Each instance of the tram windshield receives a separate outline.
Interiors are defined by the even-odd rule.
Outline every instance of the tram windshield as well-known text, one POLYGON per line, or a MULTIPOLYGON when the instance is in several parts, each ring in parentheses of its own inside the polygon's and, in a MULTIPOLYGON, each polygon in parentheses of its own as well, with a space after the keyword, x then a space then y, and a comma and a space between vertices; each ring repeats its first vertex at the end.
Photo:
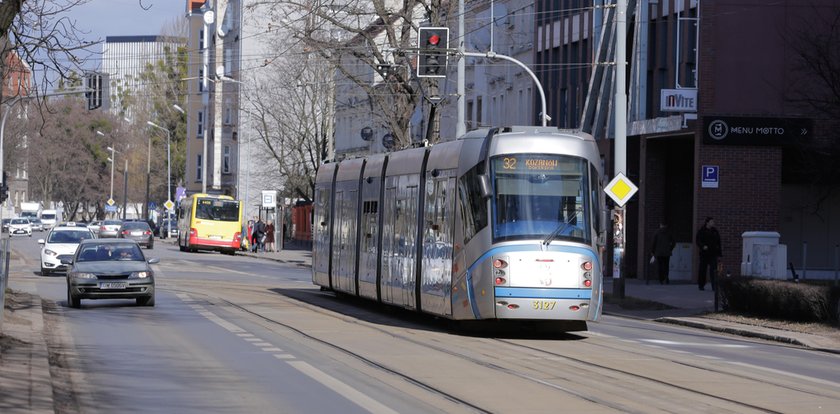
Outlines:
POLYGON ((492 205, 494 242, 512 240, 535 239, 544 240, 555 232, 553 239, 580 242, 589 244, 591 240, 589 217, 591 206, 587 196, 589 183, 587 161, 582 158, 564 155, 548 154, 510 154, 491 158, 491 170, 494 195, 492 205))

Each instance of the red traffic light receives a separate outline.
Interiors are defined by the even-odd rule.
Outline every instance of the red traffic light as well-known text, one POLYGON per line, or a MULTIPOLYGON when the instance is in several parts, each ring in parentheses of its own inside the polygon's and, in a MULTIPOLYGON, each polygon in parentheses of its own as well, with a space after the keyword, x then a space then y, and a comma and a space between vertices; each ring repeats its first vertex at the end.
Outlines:
POLYGON ((431 45, 437 46, 439 44, 440 40, 440 36, 436 34, 432 34, 428 39, 428 43, 431 45))

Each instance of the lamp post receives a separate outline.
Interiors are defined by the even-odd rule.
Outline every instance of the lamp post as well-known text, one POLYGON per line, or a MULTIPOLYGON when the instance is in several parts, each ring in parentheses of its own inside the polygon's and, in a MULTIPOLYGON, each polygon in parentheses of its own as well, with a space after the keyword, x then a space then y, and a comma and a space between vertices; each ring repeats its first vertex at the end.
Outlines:
MULTIPOLYGON (((167 196, 167 202, 171 202, 171 161, 170 150, 171 134, 169 129, 160 126, 151 121, 147 121, 148 125, 165 131, 167 134, 167 196)), ((167 207, 167 212, 166 217, 167 227, 166 234, 165 238, 168 238, 171 230, 171 221, 169 215, 169 210, 167 207)))
MULTIPOLYGON (((184 182, 182 186, 187 187, 188 178, 189 176, 188 171, 190 160, 190 144, 189 139, 185 139, 185 150, 186 154, 184 166, 183 178, 184 182)), ((172 107, 183 115, 187 116, 186 111, 182 107, 177 104, 173 104, 172 107)), ((187 118, 187 122, 189 121, 187 118)))

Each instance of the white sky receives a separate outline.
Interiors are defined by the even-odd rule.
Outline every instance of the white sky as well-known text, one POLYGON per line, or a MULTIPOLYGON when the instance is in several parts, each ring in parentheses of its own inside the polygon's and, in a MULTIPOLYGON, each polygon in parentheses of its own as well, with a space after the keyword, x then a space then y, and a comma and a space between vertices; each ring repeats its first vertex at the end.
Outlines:
POLYGON ((92 0, 85 4, 72 9, 69 17, 76 20, 78 28, 90 33, 83 37, 93 40, 98 38, 103 40, 108 36, 149 35, 159 35, 165 24, 185 15, 187 0, 92 0), (143 11, 141 4, 148 9, 143 11))

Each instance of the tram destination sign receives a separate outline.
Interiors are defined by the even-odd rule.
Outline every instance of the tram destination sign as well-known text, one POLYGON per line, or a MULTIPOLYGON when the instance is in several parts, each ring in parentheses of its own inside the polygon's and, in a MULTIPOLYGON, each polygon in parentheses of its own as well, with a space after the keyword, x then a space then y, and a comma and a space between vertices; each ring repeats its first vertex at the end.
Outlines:
POLYGON ((801 140, 811 137, 813 128, 813 120, 805 118, 773 118, 707 116, 703 117, 703 140, 705 144, 722 145, 768 146, 794 144, 801 140))

